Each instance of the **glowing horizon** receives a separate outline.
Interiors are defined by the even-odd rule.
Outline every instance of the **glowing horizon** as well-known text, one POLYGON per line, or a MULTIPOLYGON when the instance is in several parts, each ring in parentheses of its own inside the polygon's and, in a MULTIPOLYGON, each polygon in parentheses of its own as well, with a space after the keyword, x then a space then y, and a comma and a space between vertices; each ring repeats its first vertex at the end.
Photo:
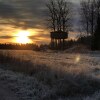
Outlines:
POLYGON ((30 31, 25 30, 21 30, 17 33, 16 37, 17 36, 15 40, 17 43, 25 44, 28 43, 32 43, 32 40, 27 37, 30 36, 30 31))
MULTIPOLYGON (((0 0, 1 1, 0 4, 0 43, 19 43, 17 42, 22 43, 20 42, 24 43, 28 43, 45 44, 43 43, 47 44, 50 43, 50 33, 48 28, 47 30, 46 20, 47 16, 41 12, 45 12, 46 11, 45 0, 32 0, 25 2, 22 0, 0 0), (23 36, 15 36, 17 35, 19 31, 21 31, 22 30, 26 30, 30 32, 30 35, 23 38, 23 36), (17 37, 17 41, 16 39, 17 37)), ((69 37, 71 36, 74 40, 74 35, 75 34, 69 36, 69 37)), ((77 1, 73 0, 71 0, 75 3, 77 1)), ((76 0, 78 1, 80 0, 76 0)), ((75 26, 77 26, 76 24, 75 26)))
MULTIPOLYGON (((50 42, 50 32, 48 30, 42 29, 35 29, 37 28, 33 29, 10 29, 9 27, 9 33, 5 31, 6 33, 5 34, 7 35, 3 36, 4 35, 0 36, 1 43, 20 43, 24 44, 28 43, 43 44, 49 44, 50 42)), ((70 32, 69 35, 69 39, 68 37, 69 41, 71 39, 76 39, 75 36, 76 38, 77 32, 70 32)))

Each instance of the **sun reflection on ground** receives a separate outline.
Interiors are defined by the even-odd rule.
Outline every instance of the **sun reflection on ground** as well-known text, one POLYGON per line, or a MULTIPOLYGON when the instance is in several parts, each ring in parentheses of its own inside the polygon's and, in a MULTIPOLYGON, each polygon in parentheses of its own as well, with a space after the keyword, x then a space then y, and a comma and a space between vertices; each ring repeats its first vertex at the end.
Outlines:
POLYGON ((79 56, 81 55, 77 55, 75 59, 76 64, 77 63, 80 62, 81 57, 79 56))

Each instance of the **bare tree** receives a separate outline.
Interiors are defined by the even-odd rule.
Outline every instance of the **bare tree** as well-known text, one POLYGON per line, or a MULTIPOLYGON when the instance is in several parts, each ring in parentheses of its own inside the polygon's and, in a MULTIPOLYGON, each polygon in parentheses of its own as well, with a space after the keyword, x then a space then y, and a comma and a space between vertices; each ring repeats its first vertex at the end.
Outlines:
POLYGON ((49 20, 48 20, 50 24, 51 27, 49 28, 52 28, 53 31, 65 31, 63 32, 68 31, 69 31, 71 16, 71 5, 70 7, 71 3, 69 1, 63 0, 49 0, 48 4, 47 2, 47 7, 49 11, 49 20))
POLYGON ((89 0, 88 2, 84 1, 81 1, 81 16, 82 20, 81 20, 83 27, 88 35, 89 33, 89 0))
POLYGON ((91 32, 91 35, 94 35, 95 29, 97 22, 96 24, 97 18, 97 9, 96 11, 97 7, 96 4, 96 0, 91 0, 90 5, 90 12, 89 10, 90 14, 90 21, 89 19, 90 23, 91 30, 90 28, 91 32))
POLYGON ((50 27, 54 32, 56 29, 56 15, 57 17, 56 12, 56 8, 55 1, 51 0, 50 1, 47 5, 47 6, 49 10, 49 20, 47 21, 51 22, 50 25, 51 23, 50 27))
POLYGON ((80 4, 81 4, 81 13, 82 25, 84 28, 87 34, 89 34, 93 35, 95 30, 96 23, 97 17, 96 18, 97 14, 96 6, 97 8, 96 4, 96 0, 89 0, 85 1, 87 0, 82 0, 80 4))

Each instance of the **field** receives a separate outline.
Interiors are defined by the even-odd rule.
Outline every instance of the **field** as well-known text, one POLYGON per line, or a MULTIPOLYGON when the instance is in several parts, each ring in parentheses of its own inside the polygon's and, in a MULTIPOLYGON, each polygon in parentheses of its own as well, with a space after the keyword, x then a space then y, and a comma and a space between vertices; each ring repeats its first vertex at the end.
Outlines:
POLYGON ((26 100, 53 100, 100 100, 100 91, 99 93, 100 87, 100 52, 96 52, 80 53, 72 53, 51 51, 41 52, 17 50, 12 50, 7 51, 5 50, 1 50, 0 53, 0 63, 1 67, 0 72, 0 80, 6 81, 4 82, 6 83, 4 84, 9 83, 9 85, 17 94, 21 99, 26 100))

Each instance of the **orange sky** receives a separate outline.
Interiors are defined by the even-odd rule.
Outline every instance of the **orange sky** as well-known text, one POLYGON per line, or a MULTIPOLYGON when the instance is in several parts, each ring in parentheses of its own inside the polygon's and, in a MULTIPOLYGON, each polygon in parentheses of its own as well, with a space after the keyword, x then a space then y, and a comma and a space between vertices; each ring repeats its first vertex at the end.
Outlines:
MULTIPOLYGON (((11 26, 7 26, 9 27, 6 27, 6 29, 0 32, 0 42, 3 43, 18 43, 18 41, 17 41, 19 37, 20 36, 16 36, 20 33, 19 32, 21 33, 21 37, 24 37, 20 39, 23 39, 24 42, 25 37, 25 33, 21 32, 24 31, 29 32, 29 34, 27 36, 29 40, 26 42, 29 43, 43 44, 47 43, 45 44, 50 43, 50 32, 48 30, 44 29, 34 29, 36 28, 28 29, 15 28, 17 29, 13 28, 11 28, 11 26), (30 41, 32 42, 29 42, 30 41)), ((69 39, 75 39, 75 38, 77 34, 78 33, 72 32, 70 32, 69 37, 69 39)))
MULTIPOLYGON (((29 34, 26 39, 25 41, 32 41, 34 43, 40 44, 45 43, 49 43, 50 41, 50 33, 47 28, 46 17, 47 17, 46 12, 45 0, 0 0, 0 43, 18 43, 18 41, 21 41, 22 37, 22 36, 16 36, 18 33, 24 30, 29 32, 29 34), (28 40, 29 39, 31 40, 28 40)), ((69 32, 72 34, 69 34, 69 38, 75 38, 77 32, 73 31, 75 32, 69 32)), ((71 0, 75 3, 77 3, 80 1, 78 0, 71 0)), ((23 38, 24 36, 25 38, 24 33, 21 33, 23 34, 23 38)), ((77 22, 76 20, 75 24, 77 22)))

